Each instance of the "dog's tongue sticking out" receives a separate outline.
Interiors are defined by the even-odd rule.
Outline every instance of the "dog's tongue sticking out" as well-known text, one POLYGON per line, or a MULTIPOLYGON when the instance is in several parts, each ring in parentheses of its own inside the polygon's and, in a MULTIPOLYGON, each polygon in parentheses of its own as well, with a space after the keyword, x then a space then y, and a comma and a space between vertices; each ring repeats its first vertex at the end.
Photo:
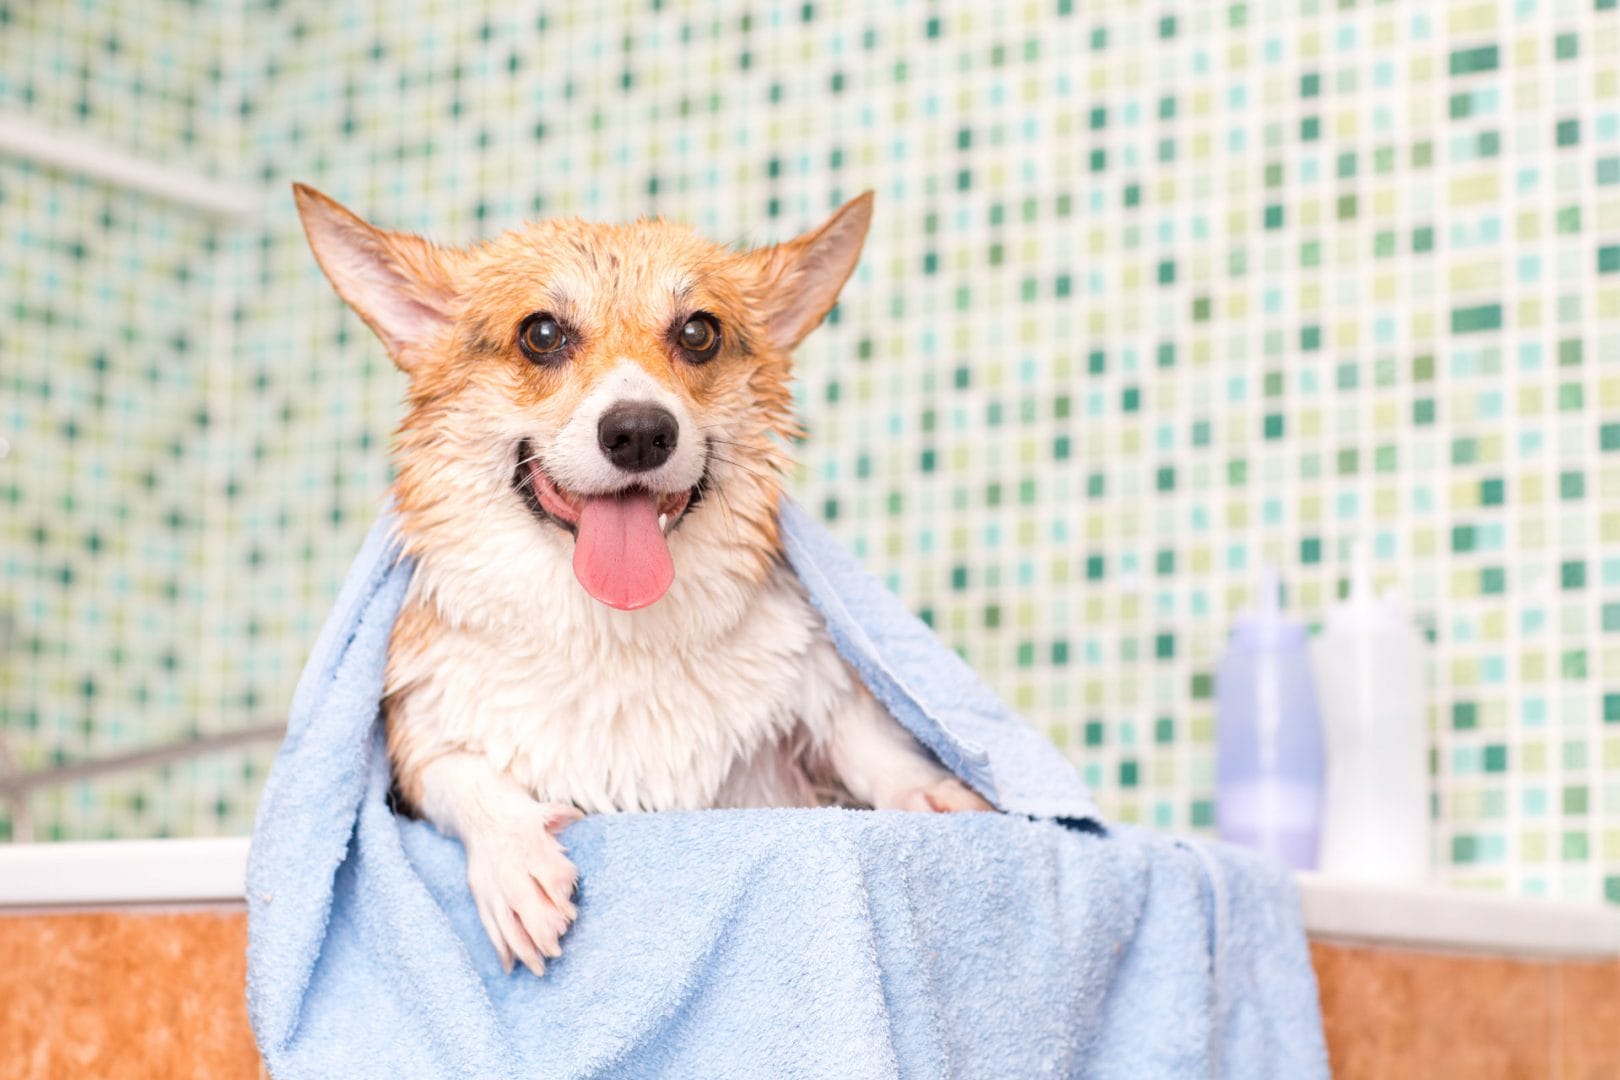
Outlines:
POLYGON ((662 597, 674 579, 674 567, 660 522, 657 499, 643 492, 626 494, 587 497, 577 522, 573 566, 578 582, 596 599, 620 610, 633 610, 650 605, 662 597))

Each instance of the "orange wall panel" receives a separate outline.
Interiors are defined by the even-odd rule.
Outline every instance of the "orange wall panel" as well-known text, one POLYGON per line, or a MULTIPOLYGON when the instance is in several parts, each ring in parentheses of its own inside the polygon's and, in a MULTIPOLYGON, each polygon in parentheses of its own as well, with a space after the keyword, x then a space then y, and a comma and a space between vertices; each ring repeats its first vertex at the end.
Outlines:
POLYGON ((0 916, 0 1075, 23 1078, 95 1077, 232 1080, 262 1075, 249 1026, 244 996, 246 921, 241 911, 215 910, 159 913, 105 912, 0 916))
MULTIPOLYGON (((162 912, 76 912, 0 916, 0 1076, 25 1078, 90 1077, 249 1080, 264 1074, 250 1032, 244 1000, 246 921, 243 912, 226 908, 162 912)), ((1561 963, 1312 942, 1333 1075, 1344 1080, 1390 1076, 1546 1077, 1573 1080, 1620 1077, 1620 963, 1561 963)))

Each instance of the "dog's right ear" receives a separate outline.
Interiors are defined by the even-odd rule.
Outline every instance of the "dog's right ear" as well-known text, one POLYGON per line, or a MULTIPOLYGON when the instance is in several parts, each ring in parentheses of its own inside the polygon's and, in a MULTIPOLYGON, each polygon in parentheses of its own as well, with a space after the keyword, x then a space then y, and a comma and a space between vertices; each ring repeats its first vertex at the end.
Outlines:
POLYGON ((306 185, 295 183, 292 191, 311 250, 336 291, 375 332, 401 370, 410 371, 418 359, 439 345, 451 322, 454 289, 447 262, 450 253, 417 236, 377 229, 322 193, 306 185))

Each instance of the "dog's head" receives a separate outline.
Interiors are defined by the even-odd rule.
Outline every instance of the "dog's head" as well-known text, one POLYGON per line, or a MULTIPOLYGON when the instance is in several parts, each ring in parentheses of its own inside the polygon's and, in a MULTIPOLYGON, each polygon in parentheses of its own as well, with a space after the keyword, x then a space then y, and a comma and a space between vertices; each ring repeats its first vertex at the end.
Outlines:
POLYGON ((557 219, 529 224, 472 249, 452 249, 373 227, 315 190, 298 184, 294 192, 311 248, 336 290, 372 328, 410 380, 409 409, 400 434, 396 499, 415 553, 478 543, 480 530, 502 529, 510 556, 520 526, 528 542, 571 554, 574 576, 590 595, 614 608, 633 609, 652 604, 668 590, 676 571, 670 547, 676 531, 754 553, 762 569, 773 553, 783 437, 791 434, 790 352, 826 315, 856 263, 870 221, 871 193, 849 202, 820 228, 781 245, 738 253, 659 219, 612 226, 557 219))

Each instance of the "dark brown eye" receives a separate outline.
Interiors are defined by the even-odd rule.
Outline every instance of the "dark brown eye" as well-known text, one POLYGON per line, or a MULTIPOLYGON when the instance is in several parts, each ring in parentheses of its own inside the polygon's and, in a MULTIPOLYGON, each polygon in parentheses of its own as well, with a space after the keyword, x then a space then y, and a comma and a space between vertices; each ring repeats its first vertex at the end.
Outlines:
POLYGON ((688 318, 679 330, 678 339, 680 346, 695 360, 705 360, 710 358, 717 349, 720 338, 719 325, 713 317, 706 314, 697 314, 688 318))
POLYGON ((538 363, 551 363, 557 359, 557 354, 567 346, 568 338, 560 324, 549 314, 537 313, 528 316, 520 326, 518 338, 520 349, 529 360, 538 363))

